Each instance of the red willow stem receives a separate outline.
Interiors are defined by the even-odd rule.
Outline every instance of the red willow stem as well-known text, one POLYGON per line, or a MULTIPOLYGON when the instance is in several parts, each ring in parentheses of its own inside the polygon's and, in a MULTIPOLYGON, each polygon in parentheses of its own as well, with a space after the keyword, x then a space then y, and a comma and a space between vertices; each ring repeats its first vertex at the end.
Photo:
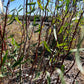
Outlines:
POLYGON ((80 71, 78 71, 78 72, 74 78, 73 82, 71 83, 74 84, 75 84, 75 81, 78 76, 80 73, 80 71))
POLYGON ((0 47, 0 51, 1 61, 1 65, 3 61, 2 58, 3 49, 4 50, 6 50, 6 44, 5 39, 2 43, 2 36, 3 38, 2 34, 2 32, 3 34, 2 29, 0 24, 0 41, 1 39, 0 47))
MULTIPOLYGON (((31 73, 33 74, 34 72, 32 73, 33 68, 35 64, 37 62, 37 58, 38 58, 38 49, 40 44, 40 40, 41 40, 40 38, 41 38, 42 25, 43 25, 44 18, 42 18, 42 22, 41 22, 41 29, 39 34, 39 37, 38 40, 39 40, 37 48, 36 48, 36 55, 35 55, 35 59, 30 70, 30 73, 29 74, 30 75, 31 73)), ((32 80, 33 75, 32 75, 31 80, 32 80)), ((28 77, 29 77, 29 76, 28 77)))
POLYGON ((38 40, 39 40, 38 45, 36 51, 36 56, 35 60, 37 60, 38 52, 37 53, 40 43, 41 39, 42 27, 44 19, 43 17, 41 24, 41 28, 38 40))
POLYGON ((26 30, 26 34, 27 33, 27 29, 28 23, 27 24, 28 20, 27 13, 28 9, 27 6, 28 0, 26 0, 26 28, 25 26, 26 30))
POLYGON ((26 47, 26 53, 27 51, 26 57, 30 56, 29 55, 29 52, 28 51, 30 47, 31 40, 34 30, 34 29, 33 27, 31 34, 29 38, 28 45, 27 49, 26 47))
MULTIPOLYGON (((51 24, 48 28, 45 40, 46 42, 48 40, 48 43, 49 44, 51 36, 51 35, 50 33, 49 40, 48 38, 48 36, 47 38, 49 28, 53 26, 55 24, 57 20, 57 17, 54 23, 51 22, 51 24)), ((45 69, 43 72, 42 79, 41 79, 39 84, 41 83, 44 77, 45 72, 46 70, 46 66, 45 69)), ((44 54, 45 50, 45 48, 44 48, 42 53, 41 56, 44 54)), ((40 70, 42 68, 42 64, 41 65, 40 70)), ((54 15, 53 15, 52 20, 53 22, 53 19, 54 15)), ((53 53, 52 51, 51 58, 53 54, 53 53)), ((57 46, 54 46, 54 50, 55 48, 57 46)), ((48 60, 47 65, 49 62, 48 60)), ((41 62, 42 63, 42 60, 41 62)))
MULTIPOLYGON (((53 55, 57 42, 56 43, 51 54, 51 56, 47 63, 48 66, 49 62, 53 55)), ((43 72, 42 79, 41 78, 40 84, 41 82, 42 81, 46 71, 46 66, 45 69, 43 72)), ((50 69, 51 71, 51 66, 50 69)), ((51 65, 52 67, 52 64, 51 65)), ((51 75, 51 74, 50 73, 50 75, 51 75)))
MULTIPOLYGON (((27 25, 28 27, 27 20, 28 22, 27 17, 27 4, 28 0, 26 0, 26 27, 25 25, 26 31, 26 36, 24 40, 26 41, 24 41, 23 50, 23 54, 24 56, 26 46, 27 38, 27 34, 28 36, 27 31, 27 25)), ((24 31, 24 33, 25 33, 25 32, 24 31)))
POLYGON ((1 67, 3 62, 2 58, 3 48, 4 43, 3 45, 4 42, 5 32, 7 21, 7 17, 8 7, 10 3, 10 0, 8 0, 8 1, 6 9, 5 19, 4 24, 2 37, 1 47, 2 45, 1 54, 1 62, 0 69, 1 67))
POLYGON ((6 9, 5 20, 4 26, 3 29, 3 33, 2 42, 3 40, 5 35, 5 31, 7 22, 7 17, 8 7, 10 3, 10 0, 8 0, 7 6, 6 9))
POLYGON ((63 57, 62 64, 63 66, 63 63, 69 52, 73 41, 74 37, 76 34, 76 32, 78 28, 79 23, 84 12, 84 10, 81 14, 79 19, 76 25, 75 30, 73 34, 72 39, 70 43, 69 48, 66 55, 63 57))
POLYGON ((0 68, 2 64, 2 56, 3 48, 2 37, 2 33, 1 24, 0 26, 0 41, 1 39, 0 48, 0 54, 1 58, 0 56, 1 60, 1 63, 0 68))
MULTIPOLYGON (((40 30, 41 28, 38 39, 38 44, 36 50, 35 60, 34 61, 30 70, 29 76, 30 75, 35 64, 36 62, 37 64, 38 53, 38 49, 40 45, 41 37, 42 30, 42 26, 46 16, 45 16, 43 17, 42 18, 41 24, 40 27, 41 27, 40 30)), ((32 75, 34 73, 33 71, 32 75)), ((33 75, 32 76, 33 78, 33 75)), ((32 78, 31 79, 32 81, 32 78)))
MULTIPOLYGON (((50 24, 47 30, 46 29, 45 41, 49 40, 48 41, 48 45, 49 44, 51 36, 51 33, 48 40, 48 32, 49 30, 54 24, 57 20, 57 18, 53 24, 51 21, 51 26, 50 24)), ((42 67, 42 63, 44 58, 43 54, 44 55, 45 50, 45 46, 41 55, 41 58, 43 55, 43 60, 42 58, 40 69, 40 71, 42 67)), ((52 22, 53 20, 54 15, 52 18, 52 22)), ((53 32, 53 31, 54 30, 50 31, 53 32)), ((46 18, 46 15, 45 16, 46 18)), ((45 70, 46 70, 46 69, 45 68, 45 70)), ((45 71, 44 70, 44 72, 45 72, 45 71)))
POLYGON ((57 80, 56 84, 59 84, 57 83, 61 84, 59 82, 59 74, 57 80))
MULTIPOLYGON (((21 42, 22 44, 22 42, 25 38, 25 30, 24 25, 24 21, 25 9, 25 0, 24 0, 23 9, 23 14, 22 27, 23 29, 21 38, 21 42)), ((21 54, 22 45, 21 45, 19 51, 19 57, 20 57, 22 53, 21 54)))
POLYGON ((73 62, 73 63, 69 69, 64 73, 65 76, 67 72, 68 73, 73 67, 75 63, 75 58, 73 62))

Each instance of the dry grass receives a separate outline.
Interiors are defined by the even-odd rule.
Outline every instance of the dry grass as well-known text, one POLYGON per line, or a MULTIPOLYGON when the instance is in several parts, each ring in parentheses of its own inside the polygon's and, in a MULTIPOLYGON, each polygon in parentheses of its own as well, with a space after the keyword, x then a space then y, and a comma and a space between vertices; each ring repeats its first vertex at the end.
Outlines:
MULTIPOLYGON (((12 24, 7 26, 6 29, 8 38, 10 35, 14 35, 14 38, 16 42, 20 42, 21 41, 22 33, 22 26, 17 22, 13 22, 12 24)), ((38 25, 35 29, 35 26, 34 29, 33 34, 32 31, 33 27, 33 26, 29 26, 28 35, 30 36, 32 32, 32 34, 31 42, 37 43, 36 42, 38 41, 38 37, 39 33, 34 33, 34 31, 36 31, 38 27, 38 25)), ((78 33, 74 40, 72 46, 76 45, 77 42, 80 35, 78 33)), ((83 47, 84 46, 84 42, 83 42, 81 47, 83 47)), ((45 38, 43 37, 40 39, 43 40, 45 38)), ((45 35, 44 32, 44 31, 41 33, 45 35)), ((46 34, 46 31, 45 32, 46 34)))
POLYGON ((7 26, 6 29, 8 33, 7 35, 9 38, 10 35, 14 35, 14 37, 16 41, 16 42, 20 42, 22 33, 21 30, 21 25, 19 23, 15 22, 13 22, 13 24, 7 26))

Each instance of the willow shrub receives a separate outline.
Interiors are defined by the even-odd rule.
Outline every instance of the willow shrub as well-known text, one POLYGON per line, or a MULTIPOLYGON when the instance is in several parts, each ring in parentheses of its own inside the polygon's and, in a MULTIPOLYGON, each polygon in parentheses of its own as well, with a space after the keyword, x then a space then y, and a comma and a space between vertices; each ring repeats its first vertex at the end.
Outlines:
MULTIPOLYGON (((7 49, 3 50, 3 47, 1 46, 0 52, 1 56, 1 66, 0 64, 1 72, 0 77, 7 77, 9 81, 9 83, 14 79, 16 78, 18 81, 16 82, 24 83, 24 79, 28 79, 28 81, 35 82, 39 84, 42 83, 46 83, 50 84, 52 82, 51 78, 54 71, 58 71, 55 73, 58 73, 56 81, 56 84, 58 83, 60 84, 61 82, 64 84, 65 84, 64 77, 70 71, 74 65, 75 62, 73 62, 72 67, 70 65, 68 70, 67 71, 64 64, 66 57, 67 57, 74 52, 73 48, 76 48, 78 38, 80 37, 80 24, 83 19, 82 17, 83 15, 83 11, 80 7, 80 9, 78 9, 76 0, 71 1, 69 0, 56 0, 56 2, 48 0, 46 2, 37 0, 37 2, 28 2, 28 0, 23 0, 27 2, 26 3, 25 5, 24 3, 22 8, 21 4, 17 9, 13 9, 13 10, 8 9, 10 3, 13 3, 14 0, 8 0, 8 2, 6 8, 6 13, 1 17, 2 19, 2 25, 1 23, 2 29, 2 34, 3 32, 1 39, 2 39, 1 44, 2 45, 3 45, 2 41, 7 41, 6 42, 7 49), (21 38, 19 39, 15 40, 15 37, 19 37, 15 34, 10 34, 10 30, 9 32, 5 31, 7 30, 6 27, 14 23, 15 22, 19 23, 20 27, 21 38), (20 11, 23 11, 23 15, 21 17, 19 14, 20 11), (78 16, 79 14, 79 19, 74 19, 73 21, 73 18, 78 16), (39 9, 39 10, 36 9, 36 5, 38 5, 39 9), (12 13, 13 14, 8 14, 8 10, 12 13), (55 3, 55 5, 52 10, 52 5, 54 5, 55 3), (39 14, 36 13, 39 12, 39 14), (18 40, 20 41, 18 42, 17 40, 18 40), (33 20, 32 22, 30 21, 33 20), (11 76, 11 80, 10 78, 11 76), (18 78, 19 76, 19 80, 18 78)), ((78 51, 79 53, 79 49, 78 47, 78 51)), ((79 54, 78 52, 77 56, 79 54)))

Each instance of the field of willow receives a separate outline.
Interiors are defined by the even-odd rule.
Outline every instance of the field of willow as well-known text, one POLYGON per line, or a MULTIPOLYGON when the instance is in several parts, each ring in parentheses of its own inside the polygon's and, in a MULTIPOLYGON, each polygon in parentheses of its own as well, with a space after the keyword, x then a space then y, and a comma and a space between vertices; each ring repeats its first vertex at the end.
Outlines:
POLYGON ((18 5, 18 7, 13 9, 10 9, 11 4, 18 3, 19 3, 19 0, 0 0, 0 84, 84 84, 84 28, 84 0, 23 0, 22 4, 18 5))

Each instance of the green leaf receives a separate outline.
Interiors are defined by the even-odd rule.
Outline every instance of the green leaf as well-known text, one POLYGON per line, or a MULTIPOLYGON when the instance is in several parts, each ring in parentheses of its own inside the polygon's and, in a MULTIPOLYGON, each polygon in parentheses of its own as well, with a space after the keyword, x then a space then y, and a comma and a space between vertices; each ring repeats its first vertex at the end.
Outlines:
POLYGON ((8 25, 12 24, 14 21, 13 19, 12 21, 8 23, 8 25))
POLYGON ((36 21, 36 15, 34 15, 34 22, 33 22, 35 25, 36 21))
POLYGON ((49 4, 50 0, 47 0, 47 2, 45 6, 45 10, 49 4))
POLYGON ((3 62, 2 64, 3 66, 6 61, 8 53, 8 51, 7 49, 5 56, 3 58, 3 62))
POLYGON ((16 0, 10 0, 11 2, 16 0))
POLYGON ((51 81, 50 76, 47 76, 47 84, 51 84, 51 81))
POLYGON ((19 47, 18 43, 17 43, 13 37, 12 38, 10 37, 12 41, 11 40, 11 44, 15 46, 15 47, 19 47))
POLYGON ((62 72, 64 73, 65 67, 63 64, 61 67, 62 72))
POLYGON ((15 16, 14 13, 11 15, 9 15, 10 18, 8 22, 8 25, 12 24, 14 21, 15 16))
POLYGON ((55 39, 57 42, 57 37, 55 25, 53 29, 55 39))
POLYGON ((73 0, 73 6, 76 2, 76 0, 73 0))
POLYGON ((22 8, 17 11, 19 12, 24 8, 22 8))
POLYGON ((34 19, 33 26, 36 26, 40 24, 36 23, 36 18, 37 18, 35 14, 34 19))
POLYGON ((14 36, 14 34, 12 34, 7 38, 13 38, 14 36))
POLYGON ((70 0, 66 0, 65 3, 66 1, 66 13, 69 7, 70 0))
POLYGON ((58 9, 62 7, 63 5, 62 3, 61 5, 57 5, 56 8, 58 9))
POLYGON ((77 83, 75 84, 79 84, 78 81, 74 81, 77 83))
POLYGON ((9 12, 14 12, 16 10, 14 9, 13 9, 9 12))
POLYGON ((66 84, 64 79, 63 72, 59 69, 57 69, 57 71, 60 77, 61 81, 62 84, 66 84))
POLYGON ((66 0, 66 6, 69 6, 70 0, 66 0))
POLYGON ((58 1, 62 1, 64 0, 60 0, 58 1))
POLYGON ((3 78, 5 76, 2 74, 0 74, 0 77, 3 78))
MULTIPOLYGON (((77 49, 73 49, 71 50, 69 51, 71 52, 77 52, 77 49)), ((84 51, 84 48, 79 48, 79 51, 84 51)))
POLYGON ((37 23, 33 23, 33 27, 34 26, 40 25, 37 23))
POLYGON ((15 40, 12 36, 12 39, 11 44, 14 45, 15 44, 15 40))
POLYGON ((53 25, 55 23, 55 19, 53 19, 52 22, 53 25))
POLYGON ((29 2, 31 3, 27 3, 27 5, 35 5, 37 3, 35 2, 29 2))
POLYGON ((66 27, 70 25, 71 23, 66 22, 64 25, 64 27, 66 27))
POLYGON ((24 56, 21 56, 18 61, 15 62, 12 67, 13 68, 22 63, 20 62, 22 61, 24 56))
POLYGON ((68 43, 60 43, 60 45, 57 41, 57 47, 61 47, 66 45, 68 43))
POLYGON ((35 43, 31 46, 35 47, 37 44, 38 43, 35 43))
POLYGON ((37 79, 40 75, 41 73, 42 72, 38 72, 36 76, 37 79))
POLYGON ((47 50, 48 51, 51 53, 51 51, 49 47, 46 42, 47 41, 42 42, 44 43, 44 46, 47 50))
POLYGON ((64 46, 64 50, 68 50, 68 46, 64 46))
POLYGON ((59 34, 62 33, 64 27, 62 26, 60 29, 59 34))
POLYGON ((19 19, 17 15, 15 18, 16 21, 22 25, 21 21, 19 19))
POLYGON ((46 7, 46 11, 50 12, 51 11, 47 8, 46 7))
POLYGON ((35 79, 32 80, 34 81, 38 79, 42 72, 38 72, 36 75, 35 79))
POLYGON ((51 81, 50 74, 47 70, 46 72, 47 76, 47 84, 51 84, 51 81))
POLYGON ((43 10, 43 8, 40 2, 42 1, 37 0, 37 3, 40 9, 43 10))

